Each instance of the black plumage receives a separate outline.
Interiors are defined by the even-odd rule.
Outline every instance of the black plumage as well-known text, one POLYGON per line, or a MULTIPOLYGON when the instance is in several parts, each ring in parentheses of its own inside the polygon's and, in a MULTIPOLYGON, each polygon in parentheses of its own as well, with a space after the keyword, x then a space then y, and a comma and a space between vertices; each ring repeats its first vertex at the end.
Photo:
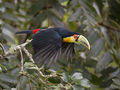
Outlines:
POLYGON ((63 42, 63 38, 71 36, 75 34, 79 34, 78 33, 69 31, 68 29, 62 28, 50 28, 48 29, 41 29, 33 36, 32 45, 34 52, 34 57, 33 55, 34 60, 37 65, 41 66, 45 64, 49 67, 53 62, 57 62, 56 61, 59 57, 61 55, 66 57, 68 59, 66 60, 71 59, 72 59, 72 58, 75 54, 74 48, 74 44, 72 43, 67 43, 63 42))
POLYGON ((77 34, 79 33, 72 32, 66 29, 62 28, 50 28, 46 30, 40 30, 33 36, 32 45, 32 46, 34 50, 34 57, 35 63, 36 63, 40 66, 44 64, 47 64, 45 65, 49 66, 58 59, 60 55, 61 55, 65 56, 67 60, 69 59, 73 59, 71 58, 75 55, 74 48, 74 44, 72 43, 64 43, 62 38, 68 37, 74 35, 72 34, 77 34))

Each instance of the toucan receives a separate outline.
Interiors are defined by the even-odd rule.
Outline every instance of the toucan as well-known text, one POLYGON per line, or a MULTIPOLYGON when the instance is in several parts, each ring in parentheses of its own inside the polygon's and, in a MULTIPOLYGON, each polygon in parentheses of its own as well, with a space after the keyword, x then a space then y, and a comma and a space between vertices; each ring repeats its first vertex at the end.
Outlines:
POLYGON ((34 51, 34 53, 33 58, 36 64, 41 67, 42 65, 46 65, 48 67, 52 65, 60 56, 62 56, 66 58, 66 60, 72 60, 72 59, 75 55, 74 44, 78 44, 78 45, 80 44, 84 46, 89 49, 90 49, 90 45, 88 41, 83 35, 79 35, 79 33, 70 31, 70 30, 65 28, 59 27, 54 28, 40 29, 28 30, 17 32, 15 33, 18 34, 34 34, 33 36, 32 43, 32 47, 34 51))

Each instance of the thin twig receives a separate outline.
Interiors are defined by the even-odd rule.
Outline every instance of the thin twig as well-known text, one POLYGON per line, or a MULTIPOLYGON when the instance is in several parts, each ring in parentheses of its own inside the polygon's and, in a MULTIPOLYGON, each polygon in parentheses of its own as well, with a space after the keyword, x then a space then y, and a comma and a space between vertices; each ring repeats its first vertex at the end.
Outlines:
POLYGON ((28 57, 33 64, 34 62, 34 61, 32 57, 31 56, 31 55, 25 47, 23 47, 23 50, 28 57))
MULTIPOLYGON (((30 40, 28 40, 24 43, 12 48, 8 51, 1 55, 0 54, 0 59, 3 59, 11 55, 14 55, 15 53, 15 51, 19 50, 19 49, 24 47, 32 41, 32 39, 30 40)), ((3 50, 4 50, 4 49, 3 45, 0 45, 2 49, 3 50)), ((3 52, 4 52, 5 51, 3 51, 3 52)))
MULTIPOLYGON (((0 59, 3 59, 10 55, 16 54, 15 53, 15 51, 19 50, 21 58, 21 74, 24 74, 23 65, 24 65, 23 62, 23 55, 22 50, 23 50, 30 60, 30 61, 34 63, 34 61, 32 57, 31 56, 31 55, 25 47, 25 46, 31 42, 33 40, 27 40, 25 43, 18 45, 15 47, 10 49, 8 52, 4 53, 4 55, 0 55, 3 57, 1 58, 0 59)), ((42 66, 41 68, 37 68, 39 67, 35 64, 35 66, 40 75, 45 78, 54 77, 58 76, 56 74, 56 73, 49 75, 44 75, 41 71, 42 68, 43 70, 42 66)), ((4 47, 2 47, 2 50, 4 50, 4 47)), ((2 44, 1 46, 3 46, 2 44)))
POLYGON ((118 46, 118 49, 120 47, 119 44, 120 46, 119 35, 117 31, 116 34, 116 38, 118 46))
POLYGON ((41 69, 37 69, 37 70, 41 76, 45 78, 56 77, 57 76, 56 73, 48 75, 44 75, 40 70, 41 69))
POLYGON ((2 55, 6 54, 4 46, 0 43, 0 47, 1 47, 3 52, 2 55))
POLYGON ((23 56, 21 48, 19 50, 21 58, 21 72, 25 71, 23 69, 23 56))
POLYGON ((16 50, 20 48, 21 47, 22 48, 26 46, 26 45, 32 41, 33 40, 27 40, 26 42, 15 47, 14 50, 16 50))
POLYGON ((37 85, 37 83, 35 83, 39 80, 30 74, 26 72, 20 72, 20 74, 27 77, 32 81, 33 81, 34 84, 37 85), (33 79, 34 80, 36 81, 34 83, 33 79))
POLYGON ((120 32, 120 30, 117 29, 117 28, 107 24, 102 22, 99 22, 98 24, 107 28, 110 30, 120 32))
POLYGON ((9 51, 7 52, 3 55, 4 54, 0 55, 0 60, 1 60, 11 55, 12 55, 14 54, 10 52, 12 51, 9 51))

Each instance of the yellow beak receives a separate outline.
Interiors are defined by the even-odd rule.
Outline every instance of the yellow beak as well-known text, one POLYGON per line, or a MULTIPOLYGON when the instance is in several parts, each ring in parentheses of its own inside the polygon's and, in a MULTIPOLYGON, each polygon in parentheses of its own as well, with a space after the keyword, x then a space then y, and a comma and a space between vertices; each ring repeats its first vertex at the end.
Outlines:
POLYGON ((80 44, 84 46, 90 50, 90 45, 88 40, 82 35, 80 35, 78 39, 75 43, 78 44, 80 44))

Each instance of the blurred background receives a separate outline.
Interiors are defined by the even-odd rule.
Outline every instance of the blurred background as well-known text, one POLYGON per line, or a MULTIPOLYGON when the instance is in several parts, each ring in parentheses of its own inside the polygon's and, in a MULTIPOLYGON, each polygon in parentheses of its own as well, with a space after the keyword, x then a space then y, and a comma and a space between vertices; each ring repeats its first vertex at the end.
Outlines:
MULTIPOLYGON (((20 56, 18 52, 5 58, 0 60, 0 90, 120 90, 120 9, 120 0, 0 0, 0 42, 4 47, 6 52, 12 47, 14 47, 19 44, 24 43, 27 39, 31 39, 33 37, 30 35, 18 35, 20 36, 15 35, 15 32, 25 30, 29 30, 38 28, 59 27, 64 27, 69 29, 74 32, 78 32, 86 37, 89 41, 91 46, 91 50, 89 51, 82 46, 75 46, 76 53, 76 57, 71 61, 67 61, 62 58, 56 63, 47 70, 43 69, 41 70, 44 75, 50 75, 55 72, 58 75, 48 78, 46 78, 38 74, 38 72, 30 62, 29 58, 23 52, 24 62, 24 69, 25 73, 24 75, 19 72, 21 67, 20 62, 20 56)), ((31 48, 31 44, 28 44, 26 48, 33 55, 33 51, 31 48)), ((2 48, 0 48, 1 56, 3 53, 2 48)))

